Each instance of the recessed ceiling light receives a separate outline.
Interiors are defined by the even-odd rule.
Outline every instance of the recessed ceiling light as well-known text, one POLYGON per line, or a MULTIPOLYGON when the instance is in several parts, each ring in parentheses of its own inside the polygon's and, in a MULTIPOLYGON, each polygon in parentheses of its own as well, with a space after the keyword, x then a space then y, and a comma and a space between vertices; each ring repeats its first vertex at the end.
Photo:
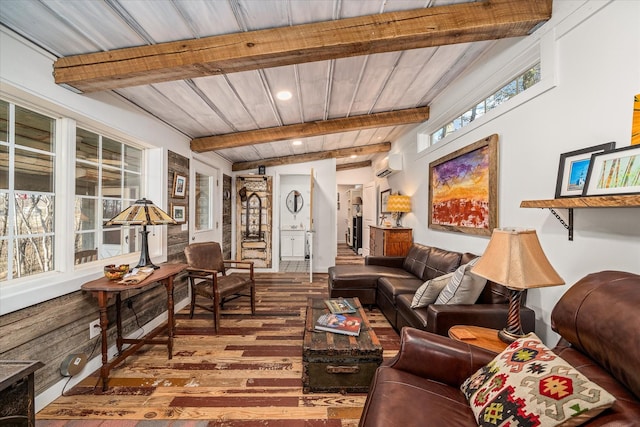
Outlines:
POLYGON ((292 145, 297 146, 302 145, 302 141, 300 140, 294 140, 292 143, 292 145))
POLYGON ((292 98, 292 93, 288 91, 281 91, 276 94, 276 96, 277 98, 284 101, 292 98))
POLYGON ((358 156, 354 154, 349 157, 351 158, 355 158, 358 156))

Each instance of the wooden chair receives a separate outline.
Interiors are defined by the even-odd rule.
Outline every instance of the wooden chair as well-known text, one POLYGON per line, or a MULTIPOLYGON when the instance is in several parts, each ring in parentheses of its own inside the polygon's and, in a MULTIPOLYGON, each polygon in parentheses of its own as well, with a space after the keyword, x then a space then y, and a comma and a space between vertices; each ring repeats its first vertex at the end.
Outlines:
POLYGON ((187 272, 191 290, 191 297, 190 318, 193 317, 195 306, 208 310, 213 312, 215 332, 218 333, 222 305, 226 302, 241 296, 249 296, 251 303, 251 313, 255 315, 255 291, 254 266, 252 261, 224 260, 219 243, 215 242, 205 242, 188 245, 184 250, 188 265, 187 272), (196 296, 208 298, 211 305, 196 304, 196 296), (227 267, 239 270, 246 270, 248 274, 242 273, 226 274, 227 267))
POLYGON ((97 247, 96 249, 92 249, 79 251, 74 254, 75 261, 75 265, 78 265, 98 260, 97 247))

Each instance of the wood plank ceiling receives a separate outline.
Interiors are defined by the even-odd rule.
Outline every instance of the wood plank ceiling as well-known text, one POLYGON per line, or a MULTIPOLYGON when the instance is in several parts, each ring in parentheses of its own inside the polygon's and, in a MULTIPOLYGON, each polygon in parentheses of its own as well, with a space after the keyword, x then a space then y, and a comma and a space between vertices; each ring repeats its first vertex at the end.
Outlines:
POLYGON ((410 127, 428 120, 428 104, 450 83, 498 39, 525 36, 551 17, 551 0, 489 0, 474 2, 456 0, 88 0, 84 1, 2 0, 0 23, 60 58, 54 64, 55 81, 79 92, 111 90, 190 137, 193 151, 214 151, 234 164, 233 170, 253 169, 262 163, 266 166, 335 157, 340 169, 368 165, 375 154, 389 150, 390 143, 410 127), (279 100, 276 93, 289 90, 292 99, 279 100))

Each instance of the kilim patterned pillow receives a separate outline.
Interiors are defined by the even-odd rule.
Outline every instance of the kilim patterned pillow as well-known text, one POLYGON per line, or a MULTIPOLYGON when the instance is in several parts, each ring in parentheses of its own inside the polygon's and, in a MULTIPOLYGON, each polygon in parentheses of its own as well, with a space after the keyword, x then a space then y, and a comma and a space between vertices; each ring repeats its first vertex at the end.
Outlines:
POLYGON ((592 382, 545 346, 535 334, 531 333, 511 344, 491 362, 468 378, 461 387, 480 426, 575 426, 583 423, 613 405, 615 398, 605 390, 592 382))

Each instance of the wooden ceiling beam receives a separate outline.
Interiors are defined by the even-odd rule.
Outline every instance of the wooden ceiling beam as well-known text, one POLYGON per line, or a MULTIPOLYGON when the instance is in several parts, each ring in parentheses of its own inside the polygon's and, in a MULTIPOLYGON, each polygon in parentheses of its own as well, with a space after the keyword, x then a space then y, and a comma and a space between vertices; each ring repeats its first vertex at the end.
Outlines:
POLYGON ((371 160, 367 160, 365 161, 336 165, 336 171, 342 171, 346 170, 357 169, 366 167, 370 167, 372 165, 372 161, 371 160))
POLYGON ((170 81, 355 56, 527 35, 540 24, 551 18, 553 0, 486 0, 482 1, 377 14, 344 19, 214 36, 197 39, 169 42, 59 58, 54 64, 55 83, 71 87, 81 92, 91 92, 170 81))
POLYGON ((232 166, 232 171, 239 171, 252 169, 256 169, 260 166, 270 167, 284 165, 328 159, 333 158, 344 158, 353 155, 366 155, 387 152, 391 149, 391 142, 383 142, 383 143, 332 150, 295 155, 261 160, 235 163, 232 166))
POLYGON ((429 107, 419 107, 410 109, 401 110, 320 121, 316 121, 290 125, 196 138, 191 141, 190 145, 191 151, 200 152, 218 150, 298 138, 304 138, 351 131, 424 122, 429 118, 429 107))

